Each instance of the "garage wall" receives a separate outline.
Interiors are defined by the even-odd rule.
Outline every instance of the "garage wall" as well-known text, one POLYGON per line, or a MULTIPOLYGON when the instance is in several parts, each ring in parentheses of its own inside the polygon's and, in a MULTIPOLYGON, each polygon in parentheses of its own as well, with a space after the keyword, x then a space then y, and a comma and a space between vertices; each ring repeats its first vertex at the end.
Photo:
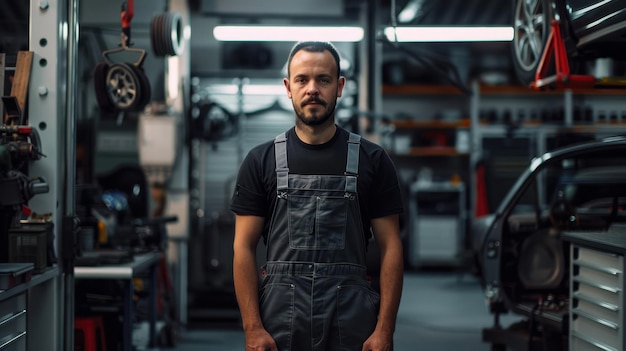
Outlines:
MULTIPOLYGON (((215 142, 207 141, 193 144, 198 157, 200 176, 198 188, 191 192, 196 194, 199 208, 192 209, 192 215, 202 214, 202 216, 193 216, 189 250, 189 319, 196 322, 204 320, 227 319, 237 320, 238 314, 236 307, 232 274, 232 246, 234 235, 234 215, 227 209, 235 183, 239 164, 251 148, 263 142, 273 139, 276 135, 292 126, 294 122, 293 114, 285 111, 275 110, 251 116, 240 115, 240 133, 215 142)), ((259 245, 258 255, 262 261, 264 247, 259 245)))

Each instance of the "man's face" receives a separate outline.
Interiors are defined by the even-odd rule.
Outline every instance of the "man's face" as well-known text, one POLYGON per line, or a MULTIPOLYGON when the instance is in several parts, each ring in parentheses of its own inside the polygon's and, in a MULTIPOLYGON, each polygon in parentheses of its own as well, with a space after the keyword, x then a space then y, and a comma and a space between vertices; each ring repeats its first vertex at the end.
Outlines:
POLYGON ((341 95, 345 82, 344 77, 337 77, 337 66, 331 53, 327 51, 321 52, 309 52, 302 49, 293 56, 290 66, 290 76, 284 80, 288 95, 292 102, 296 115, 301 122, 311 126, 324 124, 333 117, 337 99, 341 95))

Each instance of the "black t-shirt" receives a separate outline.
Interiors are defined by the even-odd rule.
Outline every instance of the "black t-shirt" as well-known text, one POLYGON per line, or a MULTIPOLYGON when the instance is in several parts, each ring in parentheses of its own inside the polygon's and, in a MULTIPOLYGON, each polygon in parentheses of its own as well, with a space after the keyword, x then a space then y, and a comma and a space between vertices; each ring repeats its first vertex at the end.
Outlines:
MULTIPOLYGON (((360 146, 358 184, 358 195, 362 218, 365 230, 370 229, 370 219, 402 213, 403 205, 396 169, 390 158, 383 148, 372 142, 362 138, 360 146)), ((265 234, 266 235, 276 200, 276 166, 273 139, 252 149, 241 164, 234 193, 231 200, 230 209, 238 214, 262 216, 266 218, 265 234)), ((324 144, 312 145, 302 142, 297 136, 293 127, 287 131, 287 155, 289 172, 293 174, 316 175, 344 175, 346 167, 348 131, 337 126, 337 131, 331 140, 324 144)))

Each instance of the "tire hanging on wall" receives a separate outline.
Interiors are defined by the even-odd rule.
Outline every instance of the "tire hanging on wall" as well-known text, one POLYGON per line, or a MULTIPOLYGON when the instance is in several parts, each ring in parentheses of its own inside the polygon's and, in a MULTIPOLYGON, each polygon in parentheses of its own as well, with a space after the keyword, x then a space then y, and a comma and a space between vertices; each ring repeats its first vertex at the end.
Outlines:
POLYGON ((183 45, 182 37, 183 27, 181 14, 168 12, 162 14, 156 15, 151 19, 150 34, 151 44, 154 55, 158 57, 169 56, 176 56, 182 53, 183 45))
POLYGON ((106 62, 100 62, 94 67, 93 75, 94 89, 98 105, 103 112, 111 112, 114 108, 114 106, 109 98, 107 94, 106 77, 109 66, 106 62))
POLYGON ((134 70, 138 77, 140 82, 141 91, 141 95, 139 103, 136 107, 137 110, 141 110, 150 102, 151 94, 151 87, 150 82, 142 67, 138 66, 134 64, 128 64, 134 70))
POLYGON ((120 63, 118 64, 113 64, 108 70, 106 76, 106 88, 107 96, 115 107, 120 110, 137 110, 142 100, 142 84, 140 78, 132 64, 120 63))
POLYGON ((94 89, 98 105, 103 112, 112 112, 116 110, 131 111, 140 111, 150 102, 151 94, 151 87, 150 82, 142 67, 132 63, 114 64, 110 65, 106 62, 102 62, 97 64, 94 70, 94 89))
POLYGON ((150 28, 150 40, 153 53, 156 57, 160 57, 164 56, 164 52, 165 50, 163 45, 162 32, 162 28, 164 27, 163 20, 163 15, 157 15, 152 18, 150 28))

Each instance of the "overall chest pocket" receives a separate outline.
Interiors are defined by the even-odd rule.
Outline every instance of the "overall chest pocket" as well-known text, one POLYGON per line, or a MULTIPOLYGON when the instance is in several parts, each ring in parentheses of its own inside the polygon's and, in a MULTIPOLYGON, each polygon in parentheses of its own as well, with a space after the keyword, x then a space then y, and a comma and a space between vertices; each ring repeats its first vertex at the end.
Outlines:
POLYGON ((344 249, 345 243, 346 222, 350 198, 342 195, 338 195, 320 194, 315 191, 310 194, 288 195, 290 247, 296 249, 322 249, 335 250, 344 249))

